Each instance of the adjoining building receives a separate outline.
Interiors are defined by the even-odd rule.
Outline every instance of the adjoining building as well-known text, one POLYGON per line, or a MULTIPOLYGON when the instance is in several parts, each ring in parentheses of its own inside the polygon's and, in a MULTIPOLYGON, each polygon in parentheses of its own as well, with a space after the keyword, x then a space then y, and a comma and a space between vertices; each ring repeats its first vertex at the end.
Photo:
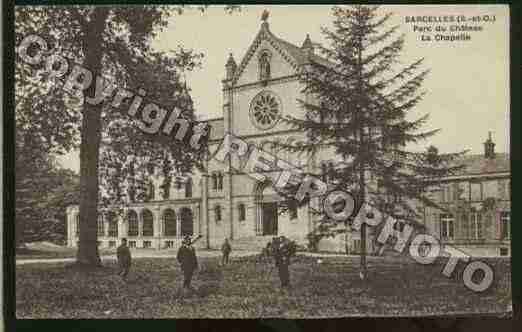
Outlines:
POLYGON ((504 153, 495 153, 495 145, 490 134, 484 145, 484 154, 465 156, 462 161, 466 168, 459 174, 445 178, 441 181, 440 189, 436 194, 435 200, 445 208, 444 212, 431 208, 424 209, 424 221, 429 233, 439 237, 443 243, 451 244, 467 253, 479 256, 510 256, 511 231, 510 226, 511 213, 510 186, 510 162, 509 155, 504 153))
MULTIPOLYGON (((306 237, 315 227, 314 217, 307 206, 290 209, 283 214, 278 213, 281 199, 267 183, 259 183, 243 172, 226 171, 226 165, 211 159, 206 165, 207 173, 195 172, 189 177, 178 177, 173 186, 160 195, 162 179, 155 176, 150 189, 152 198, 147 202, 126 204, 121 215, 111 210, 102 212, 98 221, 98 236, 101 247, 115 247, 121 237, 126 237, 130 247, 163 249, 179 246, 182 235, 201 235, 202 239, 196 244, 201 247, 218 248, 226 237, 232 240, 235 249, 259 249, 275 235, 284 235, 302 243, 306 243, 306 237)), ((319 174, 327 158, 325 154, 308 157, 276 150, 271 141, 278 141, 292 144, 306 137, 277 119, 282 115, 302 116, 304 111, 297 99, 311 101, 311 96, 303 94, 303 86, 298 77, 312 63, 330 66, 329 62, 315 53, 313 44, 307 34, 301 48, 277 37, 271 32, 265 20, 239 65, 230 54, 225 66, 226 77, 223 81, 223 117, 207 120, 211 126, 210 148, 215 149, 221 142, 225 133, 230 133, 299 167, 319 174)), ((486 143, 486 154, 466 157, 465 162, 469 166, 464 173, 442 180, 439 200, 449 207, 452 213, 442 213, 428 208, 424 209, 424 222, 429 230, 447 243, 489 255, 509 255, 509 234, 510 203, 509 188, 510 172, 508 154, 494 154, 494 144, 490 137, 486 143)), ((359 252, 360 248, 359 233, 351 234, 321 241, 320 250, 359 252)), ((78 239, 78 206, 70 206, 67 211, 68 246, 76 246, 78 239)), ((367 244, 371 253, 371 233, 367 244)))

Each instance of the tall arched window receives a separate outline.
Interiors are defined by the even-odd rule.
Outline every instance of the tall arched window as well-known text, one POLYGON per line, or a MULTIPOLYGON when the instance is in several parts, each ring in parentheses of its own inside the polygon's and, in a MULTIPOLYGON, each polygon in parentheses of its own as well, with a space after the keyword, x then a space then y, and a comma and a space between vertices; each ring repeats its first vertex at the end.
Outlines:
POLYGON ((99 236, 103 236, 105 235, 104 226, 104 217, 102 213, 100 213, 98 214, 97 225, 97 235, 99 236))
POLYGON ((177 234, 176 214, 175 214, 174 210, 170 209, 166 209, 163 215, 164 233, 165 236, 176 236, 177 234))
POLYGON ((212 173, 211 178, 212 176, 212 188, 213 190, 217 190, 218 186, 218 182, 217 175, 216 173, 212 173))
POLYGON ((191 198, 192 196, 192 179, 190 178, 188 178, 185 184, 185 197, 187 198, 191 198))
POLYGON ((270 79, 271 74, 270 63, 270 53, 267 51, 263 51, 260 56, 259 59, 259 78, 261 81, 270 79))
POLYGON ((147 209, 142 210, 143 230, 143 236, 153 236, 153 228, 154 230, 153 221, 154 219, 151 211, 147 209))
POLYGON ((153 182, 151 180, 148 185, 148 200, 154 200, 155 198, 155 186, 153 182))
POLYGON ((165 180, 162 185, 161 187, 162 189, 162 197, 164 200, 168 200, 170 198, 170 194, 171 182, 170 180, 165 180))
POLYGON ((108 220, 109 229, 108 230, 108 236, 113 237, 117 237, 118 235, 118 223, 116 214, 113 212, 109 212, 107 216, 108 220))
POLYGON ((241 202, 238 206, 238 217, 239 221, 244 221, 246 218, 246 212, 245 205, 242 203, 241 202))
POLYGON ((217 188, 218 190, 222 190, 223 188, 223 175, 222 173, 218 173, 217 176, 217 188))
POLYGON ((214 208, 215 214, 215 218, 216 222, 220 222, 222 218, 221 210, 221 206, 220 205, 216 205, 214 208))
POLYGON ((134 210, 130 210, 127 214, 128 232, 128 236, 138 236, 139 232, 138 220, 138 216, 136 212, 134 210))
POLYGON ((296 201, 292 200, 291 199, 288 203, 289 217, 290 220, 293 220, 298 218, 298 209, 296 201))
POLYGON ((192 211, 188 208, 182 208, 180 212, 180 219, 181 223, 180 228, 181 235, 183 236, 187 235, 192 236, 194 231, 193 226, 193 216, 192 211))
POLYGON ((79 214, 76 214, 75 217, 75 232, 76 236, 79 236, 80 230, 80 218, 79 214))
POLYGON ((482 214, 479 212, 477 212, 472 214, 471 218, 473 233, 473 238, 478 239, 482 239, 483 237, 484 229, 482 219, 482 214))

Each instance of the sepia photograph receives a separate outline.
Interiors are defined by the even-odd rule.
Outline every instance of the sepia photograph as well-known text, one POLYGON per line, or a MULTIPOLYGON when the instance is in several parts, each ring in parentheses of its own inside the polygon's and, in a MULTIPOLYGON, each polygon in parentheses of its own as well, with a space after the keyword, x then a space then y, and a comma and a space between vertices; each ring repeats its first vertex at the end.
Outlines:
POLYGON ((511 259, 510 75, 510 6, 504 5, 71 5, 67 6, 16 6, 14 10, 14 179, 15 315, 17 319, 128 319, 413 317, 485 315, 504 317, 512 316, 511 259))

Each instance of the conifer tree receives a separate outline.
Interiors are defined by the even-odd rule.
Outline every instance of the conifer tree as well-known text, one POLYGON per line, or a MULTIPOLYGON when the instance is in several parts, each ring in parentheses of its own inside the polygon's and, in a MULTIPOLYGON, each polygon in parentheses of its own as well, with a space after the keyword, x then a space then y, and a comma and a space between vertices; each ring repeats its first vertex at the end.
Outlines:
MULTIPOLYGON (((411 202, 420 202, 436 205, 425 192, 433 181, 426 181, 426 176, 440 177, 451 174, 460 168, 451 164, 461 153, 440 156, 440 162, 430 163, 434 152, 413 152, 408 150, 413 144, 418 143, 436 134, 438 130, 422 130, 428 119, 428 114, 412 120, 408 113, 417 107, 426 92, 420 89, 429 71, 422 68, 423 58, 401 67, 398 60, 404 45, 404 35, 397 36, 398 26, 389 26, 390 14, 381 14, 378 6, 357 5, 352 7, 333 7, 333 30, 323 28, 323 32, 330 45, 326 47, 319 46, 321 52, 329 62, 329 66, 312 63, 303 74, 304 94, 311 97, 299 101, 305 111, 304 117, 299 118, 288 116, 283 120, 294 128, 306 133, 306 139, 292 146, 280 144, 280 148, 294 152, 320 155, 321 151, 327 150, 334 154, 336 162, 326 170, 331 188, 349 191, 355 195, 360 206, 365 201, 384 213, 414 224, 420 216, 411 202)), ((366 223, 361 226, 361 278, 366 278, 366 223)), ((323 215, 318 226, 324 236, 340 231, 336 223, 323 215)))

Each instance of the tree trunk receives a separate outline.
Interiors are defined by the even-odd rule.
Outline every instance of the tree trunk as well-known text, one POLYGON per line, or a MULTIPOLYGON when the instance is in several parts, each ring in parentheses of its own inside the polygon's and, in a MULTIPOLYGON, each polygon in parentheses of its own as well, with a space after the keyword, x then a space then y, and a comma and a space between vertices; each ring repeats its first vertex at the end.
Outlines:
POLYGON ((347 219, 345 222, 345 230, 344 239, 345 251, 346 255, 349 255, 350 253, 348 241, 348 237, 349 227, 347 219))
POLYGON ((24 237, 25 221, 25 217, 20 214, 19 216, 15 218, 15 248, 21 247, 24 243, 24 237))
MULTIPOLYGON (((98 172, 99 149, 101 138, 101 111, 103 103, 98 105, 91 105, 85 102, 82 111, 82 120, 80 154, 80 204, 79 208, 80 224, 79 244, 77 255, 77 264, 96 266, 102 265, 98 250, 97 229, 97 217, 99 185, 98 172)), ((100 74, 102 55, 102 36, 105 26, 105 22, 108 15, 108 9, 99 6, 93 10, 90 21, 85 24, 83 46, 85 54, 85 68, 91 71, 93 75, 93 81, 90 88, 86 90, 85 94, 93 94, 96 74, 100 74)))
MULTIPOLYGON (((359 153, 366 153, 364 143, 364 132, 367 125, 365 117, 362 113, 365 108, 362 106, 362 87, 363 83, 362 72, 362 36, 359 34, 359 42, 357 50, 358 54, 358 59, 357 63, 358 69, 358 98, 357 102, 358 110, 358 114, 361 115, 363 120, 359 130, 359 146, 360 148, 359 153)), ((362 280, 366 279, 367 274, 366 251, 366 211, 364 211, 360 214, 362 218, 360 233, 361 240, 360 238, 361 247, 360 260, 361 267, 360 276, 362 280)), ((365 208, 364 204, 366 196, 365 187, 366 183, 365 178, 366 161, 363 159, 359 175, 359 181, 361 205, 361 209, 365 208)), ((370 130, 368 126, 368 131, 370 134, 370 130)))

